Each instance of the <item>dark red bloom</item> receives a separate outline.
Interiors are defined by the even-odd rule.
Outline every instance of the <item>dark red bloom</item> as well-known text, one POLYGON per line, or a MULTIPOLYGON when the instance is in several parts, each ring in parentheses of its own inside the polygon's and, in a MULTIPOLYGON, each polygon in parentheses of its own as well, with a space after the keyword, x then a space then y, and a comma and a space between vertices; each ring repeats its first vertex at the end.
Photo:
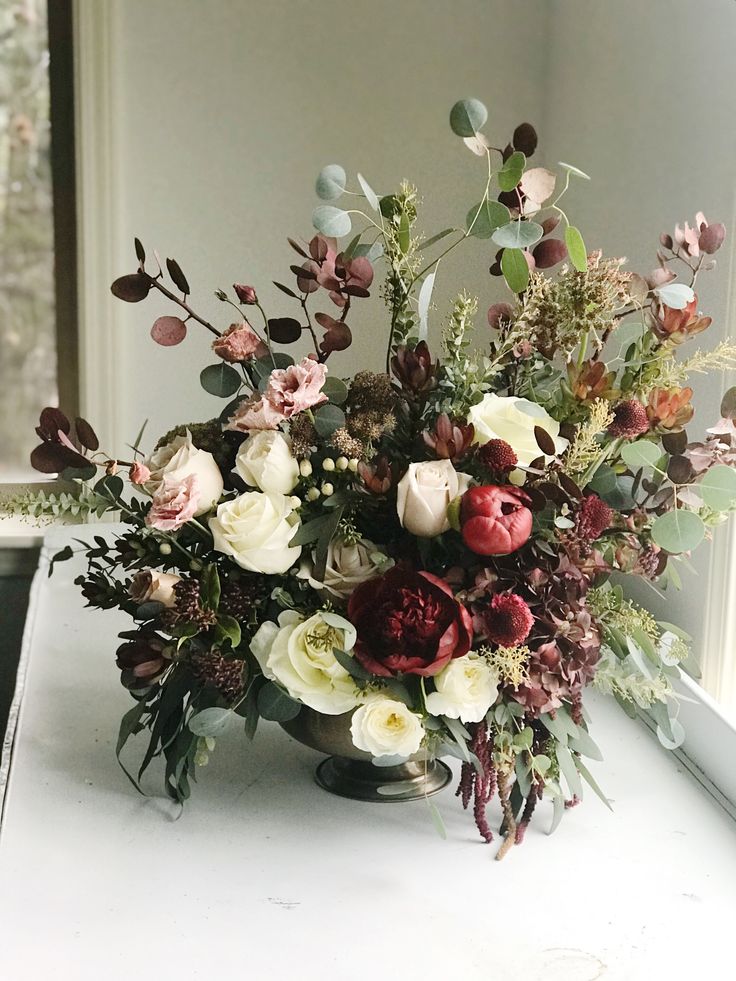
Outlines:
POLYGON ((458 462, 466 456, 471 447, 475 431, 473 425, 453 421, 446 413, 442 413, 437 417, 433 430, 425 430, 422 435, 426 446, 434 452, 438 458, 458 462))
POLYGON ((512 447, 504 439, 491 439, 478 449, 478 460, 490 471, 501 473, 507 473, 516 467, 518 460, 517 456, 512 447))
POLYGON ((142 630, 140 631, 126 631, 119 635, 128 642, 121 645, 116 652, 116 662, 122 673, 121 679, 124 686, 132 690, 148 687, 159 679, 171 663, 169 645, 165 638, 153 631, 142 630))
POLYGON ((586 542, 595 541, 610 525, 613 516, 613 512, 609 505, 595 494, 591 493, 584 498, 577 516, 575 530, 578 537, 586 542))
POLYGON ((532 514, 528 507, 530 500, 527 494, 513 486, 503 486, 488 485, 469 489, 462 497, 460 511, 461 533, 466 546, 472 551, 481 555, 499 555, 511 553, 523 546, 530 536, 532 528, 532 514))
POLYGON ((614 409, 614 418, 608 428, 608 432, 613 436, 633 439, 649 430, 649 422, 645 406, 635 398, 619 403, 614 409))
POLYGON ((357 640, 354 651, 356 657, 364 667, 376 675, 386 677, 401 673, 434 676, 451 660, 467 653, 472 643, 472 623, 468 611, 456 601, 448 584, 432 574, 396 567, 381 577, 363 583, 351 595, 348 607, 348 617, 357 630, 357 640))
POLYGON ((524 642, 529 635, 533 625, 534 619, 529 607, 521 597, 512 593, 503 593, 494 595, 489 609, 483 612, 482 621, 487 637, 494 643, 508 647, 513 647, 524 642))

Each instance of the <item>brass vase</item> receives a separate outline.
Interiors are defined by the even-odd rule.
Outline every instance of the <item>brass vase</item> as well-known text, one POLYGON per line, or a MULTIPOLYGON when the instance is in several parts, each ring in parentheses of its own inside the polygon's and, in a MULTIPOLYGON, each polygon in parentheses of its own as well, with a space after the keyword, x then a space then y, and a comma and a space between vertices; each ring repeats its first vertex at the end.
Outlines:
POLYGON ((370 755, 356 748, 353 743, 350 732, 351 712, 335 716, 321 714, 306 706, 302 706, 300 713, 292 720, 280 723, 283 729, 297 741, 328 756, 315 770, 315 781, 324 789, 334 794, 356 800, 379 802, 396 802, 420 799, 436 794, 444 788, 452 778, 452 773, 445 763, 421 753, 398 765, 380 766, 374 764, 370 755))

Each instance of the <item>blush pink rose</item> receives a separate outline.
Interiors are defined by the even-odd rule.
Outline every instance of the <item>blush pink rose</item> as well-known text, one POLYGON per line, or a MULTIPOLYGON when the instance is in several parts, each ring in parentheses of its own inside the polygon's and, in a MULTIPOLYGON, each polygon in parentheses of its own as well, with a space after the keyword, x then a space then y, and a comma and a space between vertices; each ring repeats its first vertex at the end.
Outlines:
POLYGON ((321 390, 327 377, 327 366, 309 358, 304 358, 301 362, 284 369, 276 369, 272 371, 263 398, 284 420, 297 413, 327 401, 328 397, 321 390))
POLYGON ((226 362, 232 363, 243 362, 255 357, 260 357, 267 354, 267 347, 247 323, 243 322, 231 325, 224 333, 213 342, 212 347, 213 351, 226 362))
POLYGON ((148 466, 143 463, 136 461, 131 466, 129 472, 129 479, 133 484, 142 485, 151 479, 151 472, 148 466))
POLYGON ((169 531, 176 530, 196 515, 200 497, 199 488, 199 480, 196 474, 190 474, 180 481, 165 476, 161 484, 154 494, 151 507, 145 519, 148 526, 161 531, 169 531))

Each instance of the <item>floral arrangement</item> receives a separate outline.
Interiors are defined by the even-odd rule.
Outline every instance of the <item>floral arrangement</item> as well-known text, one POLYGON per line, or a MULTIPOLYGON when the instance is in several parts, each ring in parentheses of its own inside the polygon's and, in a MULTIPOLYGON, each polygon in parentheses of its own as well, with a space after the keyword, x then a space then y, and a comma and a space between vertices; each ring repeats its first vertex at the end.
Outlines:
POLYGON ((154 321, 152 339, 163 346, 179 344, 193 325, 212 333, 213 362, 200 373, 202 387, 228 404, 209 421, 178 426, 145 455, 140 434, 127 461, 101 451, 91 425, 51 408, 42 412, 32 464, 42 472, 60 472, 75 485, 67 494, 20 496, 9 508, 32 516, 119 514, 128 527, 112 545, 101 535, 84 544, 89 571, 77 580, 90 606, 124 609, 135 621, 116 652, 122 681, 136 701, 121 724, 118 755, 130 736, 146 732, 149 742, 134 785, 155 757, 165 760, 165 790, 178 802, 188 797, 195 766, 205 764, 223 728, 239 719, 252 739, 260 718, 286 722, 305 710, 348 717, 352 743, 380 764, 449 754, 463 760, 458 794, 487 842, 493 838, 485 808, 496 794, 503 814, 501 855, 522 838, 540 798, 554 801, 554 823, 581 798, 584 781, 605 801, 584 760, 601 758, 589 731, 582 693, 589 686, 612 694, 627 712, 652 710, 662 743, 673 748, 683 739, 672 684, 688 651, 686 634, 626 598, 620 574, 677 585, 677 565, 736 505, 736 388, 724 395, 721 419, 696 443, 684 431, 693 414, 688 375, 734 366, 736 346, 680 354, 712 320, 698 312, 695 282, 724 241, 725 228, 701 215, 660 237, 654 272, 627 272, 624 260, 589 251, 559 204, 571 182, 587 175, 562 163, 563 180, 542 166, 528 166, 538 141, 532 125, 521 124, 506 147, 495 148, 481 132, 488 113, 476 99, 454 105, 449 124, 484 167, 484 186, 462 225, 425 237, 420 231, 421 200, 411 184, 379 196, 360 174, 351 190, 342 166, 327 165, 317 178, 316 234, 307 242, 288 240, 297 257, 290 284, 273 284, 295 313, 274 318, 261 301, 263 289, 241 284, 215 295, 236 313, 221 331, 191 309, 189 283, 175 260, 151 262, 136 239, 137 270, 112 284, 113 294, 126 302, 167 299, 178 309, 154 321), (450 252, 474 242, 489 253, 491 276, 506 282, 508 299, 492 303, 479 324, 477 300, 461 291, 444 318, 441 350, 431 351, 427 331, 439 261, 450 252), (342 376, 332 356, 349 348, 351 306, 368 298, 380 267, 387 325, 385 370, 342 376), (281 349, 303 339, 311 352, 295 360, 281 349))

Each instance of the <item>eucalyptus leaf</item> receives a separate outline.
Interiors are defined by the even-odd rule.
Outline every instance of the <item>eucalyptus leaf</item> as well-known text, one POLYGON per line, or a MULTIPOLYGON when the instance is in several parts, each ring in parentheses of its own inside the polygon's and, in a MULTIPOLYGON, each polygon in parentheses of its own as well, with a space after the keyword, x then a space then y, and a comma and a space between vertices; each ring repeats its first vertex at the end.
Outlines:
POLYGON ((683 283, 671 282, 673 283, 667 283, 657 288, 654 292, 663 304, 673 309, 683 309, 696 298, 693 289, 689 286, 683 283))
POLYGON ((450 228, 446 228, 423 242, 418 247, 418 251, 422 251, 432 246, 453 232, 456 229, 450 228))
POLYGON ((610 811, 614 811, 609 801, 585 765, 579 760, 577 760, 577 766, 581 775, 601 801, 610 811))
POLYGON ((337 406, 331 403, 327 403, 318 408, 314 414, 314 425, 317 432, 322 438, 329 438, 336 430, 344 427, 346 423, 345 413, 337 406))
POLYGON ((466 219, 466 227, 472 236, 482 239, 488 239, 493 235, 496 229, 507 224, 510 219, 510 213, 507 207, 497 201, 487 199, 469 210, 466 219))
POLYGON ((532 221, 515 220, 502 225, 495 230, 491 237, 493 242, 499 246, 505 248, 520 249, 529 248, 536 244, 543 236, 544 232, 542 226, 532 221))
POLYGON ((339 405, 343 404, 347 400, 348 394, 348 388, 344 381, 335 376, 328 376, 322 388, 322 392, 326 395, 331 403, 339 405))
POLYGON ((732 510, 736 505, 736 469, 727 465, 719 464, 708 469, 703 476, 697 487, 705 504, 714 511, 722 512, 732 510))
POLYGON ((658 463, 662 455, 660 447, 655 443, 649 440, 640 439, 634 442, 625 444, 621 450, 621 456, 626 463, 632 470, 636 470, 642 467, 655 467, 658 463))
POLYGON ((571 793, 579 798, 582 798, 582 785, 576 762, 571 753, 565 746, 558 745, 556 748, 556 753, 561 772, 565 778, 571 793))
POLYGON ((461 100, 455 103, 450 112, 450 125, 453 132, 462 138, 474 136, 476 132, 480 130, 487 120, 487 110, 484 104, 475 98, 461 100))
POLYGON ((324 167, 318 176, 316 182, 316 192, 319 197, 324 200, 333 200, 338 198, 344 193, 347 179, 345 171, 343 167, 337 164, 331 164, 324 167))
POLYGON ((587 252, 581 232, 574 226, 568 225, 565 231, 565 243, 567 247, 570 260, 575 269, 581 272, 587 271, 587 252))
POLYGON ((580 178, 587 180, 591 179, 588 174, 587 174, 578 168, 574 166, 561 161, 559 161, 558 165, 571 174, 580 178))
POLYGON ((501 269, 508 286, 515 293, 521 293, 526 289, 529 281, 529 267, 523 253, 520 249, 510 249, 508 248, 503 251, 501 259, 501 269))
POLYGON ((685 740, 686 734, 684 728, 680 722, 675 719, 670 719, 670 726, 672 737, 671 739, 658 725, 657 730, 657 736, 661 744, 668 750, 674 750, 680 747, 685 740))
POLYGON ((552 835, 559 825, 565 813, 565 804, 564 797, 560 796, 555 796, 553 800, 553 817, 548 834, 552 835))
POLYGON ((314 209, 312 216, 312 221, 315 228, 324 235, 338 238, 349 234, 352 228, 351 216, 346 212, 333 206, 321 205, 314 209))
POLYGON ((240 388, 241 378, 237 371, 229 364, 222 362, 204 368, 200 374, 200 382, 203 389, 210 394, 222 398, 229 398, 240 388))
POLYGON ((420 289, 418 300, 418 314, 419 318, 418 333, 418 337, 419 341, 426 340, 428 333, 428 316, 432 293, 436 276, 436 272, 430 272, 426 277, 420 289))
POLYGON ((269 681, 259 690, 257 704, 260 716, 269 721, 281 722, 288 721, 296 717, 301 710, 301 704, 290 697, 286 692, 273 682, 269 681))
POLYGON ((376 211, 380 211, 380 202, 378 197, 374 191, 362 175, 358 172, 357 178, 364 195, 370 206, 376 211))
POLYGON ((695 512, 678 508, 656 518, 652 525, 651 534, 655 543, 671 554, 677 554, 690 551, 698 546, 705 536, 705 525, 700 516, 695 512))
POLYGON ((504 163, 497 175, 498 184, 501 190, 507 192, 513 191, 520 181, 523 173, 526 162, 526 156, 520 151, 514 151, 504 163))
POLYGON ((599 761, 603 761, 603 755, 600 749, 586 730, 579 726, 579 731, 578 735, 569 741, 569 747, 576 752, 589 758, 599 761))
POLYGON ((213 707, 202 710, 190 718, 187 725, 191 733, 198 736, 216 738, 224 732, 233 714, 232 710, 218 707, 213 707))

